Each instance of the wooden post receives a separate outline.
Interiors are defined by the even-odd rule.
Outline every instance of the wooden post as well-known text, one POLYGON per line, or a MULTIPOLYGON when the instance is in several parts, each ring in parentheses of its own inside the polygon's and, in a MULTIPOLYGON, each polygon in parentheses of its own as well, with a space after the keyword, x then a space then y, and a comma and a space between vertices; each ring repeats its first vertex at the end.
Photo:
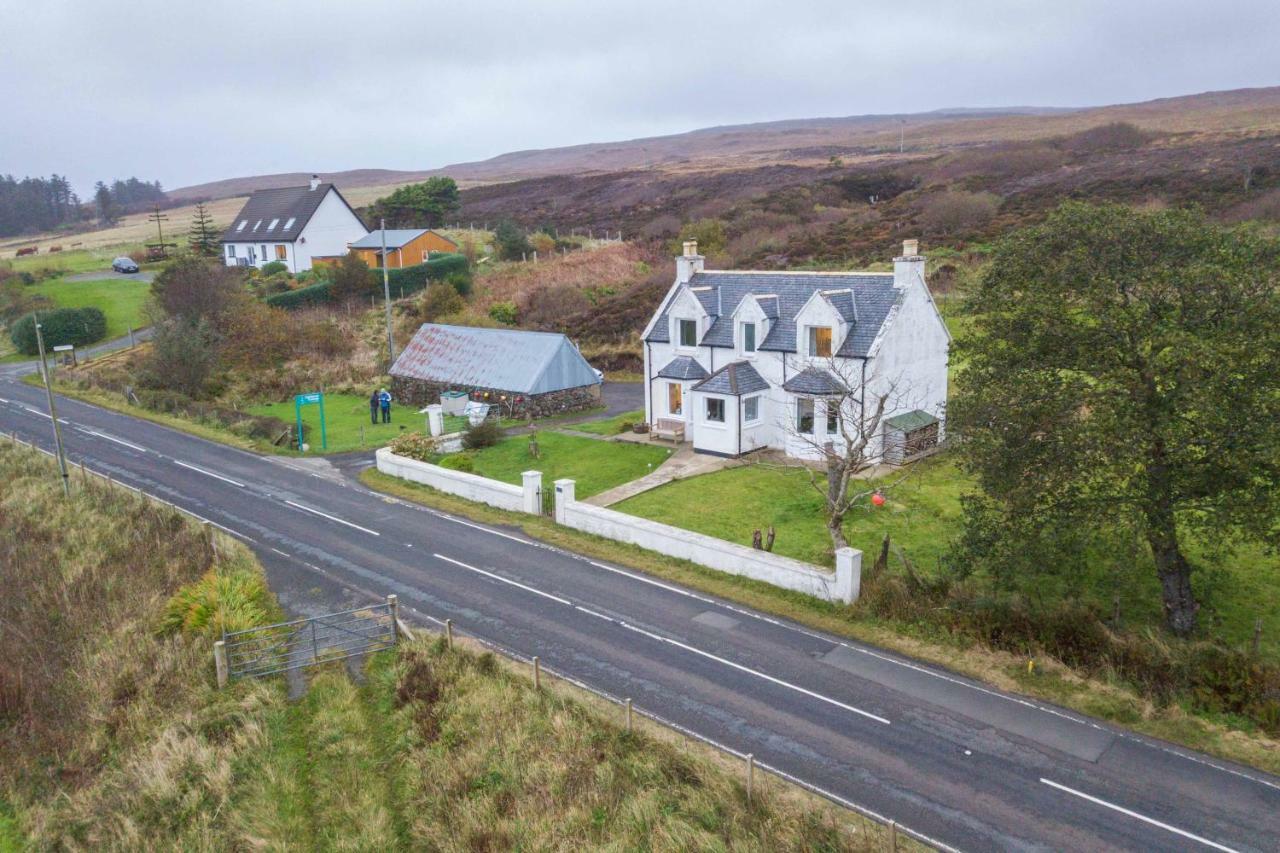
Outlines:
POLYGON ((453 624, 451 619, 445 619, 445 629, 447 642, 447 646, 451 651, 453 648, 453 624))
POLYGON ((628 697, 625 701, 625 709, 626 731, 630 734, 633 730, 633 714, 632 699, 628 697))
POLYGON ((212 523, 206 520, 201 522, 207 547, 209 551, 211 560, 216 560, 218 556, 217 549, 212 523))
POLYGON ((540 690, 541 675, 540 662, 539 657, 535 655, 532 659, 534 683, 535 690, 540 690))
POLYGON ((109 493, 114 491, 114 483, 113 479, 110 475, 106 475, 106 480, 109 493))
POLYGON ((753 792, 754 762, 754 757, 752 753, 748 753, 746 757, 746 795, 748 804, 752 804, 753 792))
POLYGON ((1263 625, 1263 621, 1260 616, 1255 619, 1254 631, 1252 641, 1252 655, 1259 655, 1261 637, 1263 625))
POLYGON ((1119 626, 1120 621, 1120 596, 1116 594, 1113 598, 1113 625, 1119 626))
POLYGON ((398 596, 394 594, 389 594, 386 598, 388 603, 392 629, 393 641, 398 643, 399 637, 399 615, 398 596))
POLYGON ((361 425, 360 430, 360 443, 361 447, 365 447, 365 430, 363 425, 361 425))
POLYGON ((217 683, 218 688, 221 689, 225 687, 227 683, 229 675, 229 669, 225 645, 225 641, 221 640, 217 640, 214 644, 214 652, 217 683))
POLYGON ((131 326, 128 329, 128 335, 130 343, 130 348, 133 348, 136 344, 135 338, 134 331, 131 326))
POLYGON ((88 488, 88 476, 85 464, 82 459, 79 463, 82 483, 83 487, 88 488))
POLYGON ((897 849, 897 829, 896 822, 891 820, 888 825, 888 845, 890 853, 896 853, 897 849))

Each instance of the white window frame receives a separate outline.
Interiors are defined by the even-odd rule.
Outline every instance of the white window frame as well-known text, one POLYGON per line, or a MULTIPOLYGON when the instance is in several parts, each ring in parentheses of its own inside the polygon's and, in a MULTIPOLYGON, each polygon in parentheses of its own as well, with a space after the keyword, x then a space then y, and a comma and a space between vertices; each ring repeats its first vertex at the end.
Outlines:
POLYGON ((759 333, 758 324, 754 322, 745 321, 740 324, 740 333, 739 338, 740 350, 742 354, 748 357, 754 357, 758 351, 759 341, 759 333), (750 348, 747 347, 747 337, 749 329, 752 339, 750 348))
POLYGON ((760 395, 754 395, 743 399, 743 424, 753 424, 759 422, 760 418, 760 395), (749 414, 748 405, 754 405, 755 410, 755 414, 749 414))
POLYGON ((794 424, 797 434, 802 435, 814 435, 816 427, 816 409, 814 398, 798 397, 795 402, 795 413, 794 424), (802 407, 806 404, 808 405, 810 421, 809 429, 805 430, 802 425, 802 407))
POLYGON ((675 318, 676 345, 678 348, 688 350, 697 349, 698 345, 698 323, 696 319, 682 318, 675 318), (692 324, 693 330, 693 344, 685 344, 683 333, 686 323, 692 324))
POLYGON ((236 250, 234 244, 228 244, 226 247, 227 252, 226 253, 227 257, 232 259, 236 258, 236 250))
POLYGON ((838 398, 829 398, 824 402, 825 418, 824 422, 825 434, 831 436, 840 435, 840 429, 839 424, 841 416, 840 407, 842 401, 838 398), (834 413, 836 423, 833 430, 831 422, 834 413))
POLYGON ((683 418, 683 411, 684 391, 683 384, 679 382, 669 382, 667 384, 667 395, 666 393, 667 404, 666 408, 669 416, 683 418), (671 405, 672 397, 672 388, 679 388, 680 409, 676 411, 672 411, 671 405))
POLYGON ((722 425, 726 423, 727 411, 725 398, 708 396, 705 398, 704 415, 705 422, 715 425, 722 425), (718 404, 719 412, 719 418, 712 417, 712 404, 718 404))
POLYGON ((829 326, 812 325, 805 327, 805 337, 807 354, 809 358, 829 358, 834 357, 835 349, 834 345, 835 339, 833 327, 829 326), (830 336, 830 353, 826 355, 820 355, 815 352, 816 337, 819 330, 825 330, 829 332, 830 336))

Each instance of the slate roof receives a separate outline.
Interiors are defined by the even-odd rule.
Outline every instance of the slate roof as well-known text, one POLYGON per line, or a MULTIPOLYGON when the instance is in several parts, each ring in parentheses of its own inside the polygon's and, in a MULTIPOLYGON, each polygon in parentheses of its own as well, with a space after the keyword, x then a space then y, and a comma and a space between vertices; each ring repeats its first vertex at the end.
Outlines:
POLYGON ((268 189, 255 191, 222 235, 222 242, 255 242, 260 241, 291 242, 299 236, 331 188, 337 191, 332 183, 321 183, 313 190, 308 186, 268 189), (268 228, 274 219, 277 226, 273 229, 268 228), (285 228, 291 218, 293 222, 290 228, 285 228), (243 228, 238 228, 242 222, 246 223, 243 228))
MULTIPOLYGON (((774 302, 770 332, 759 345, 761 351, 797 352, 796 315, 816 291, 850 291, 827 294, 827 298, 851 325, 850 332, 836 354, 840 357, 865 357, 891 310, 904 293, 894 289, 892 273, 779 273, 752 271, 713 271, 695 273, 687 285, 713 320, 700 345, 734 349, 735 344, 731 317, 745 296, 755 295, 768 315, 774 302)), ((669 302, 663 309, 647 340, 653 342, 669 342, 669 302)))
POLYGON ((690 390, 736 396, 767 390, 769 386, 751 364, 745 361, 737 361, 726 365, 718 370, 707 379, 694 386, 690 390))
POLYGON ((523 394, 538 394, 601 383, 600 379, 575 346, 562 334, 503 329, 475 328, 427 323, 421 326, 392 366, 390 373, 394 376, 440 383, 459 388, 485 388, 523 394))
POLYGON ((783 385, 783 389, 791 393, 811 395, 828 395, 844 393, 847 389, 839 380, 828 371, 812 366, 791 377, 783 385))
POLYGON ((679 380, 699 380, 706 379, 709 375, 708 371, 692 357, 682 356, 674 359, 659 371, 656 375, 658 377, 679 380))
MULTIPOLYGON (((386 245, 387 249, 401 248, 428 231, 430 229, 386 229, 386 245)), ((378 250, 382 248, 381 231, 375 230, 349 245, 353 248, 374 249, 378 250)))

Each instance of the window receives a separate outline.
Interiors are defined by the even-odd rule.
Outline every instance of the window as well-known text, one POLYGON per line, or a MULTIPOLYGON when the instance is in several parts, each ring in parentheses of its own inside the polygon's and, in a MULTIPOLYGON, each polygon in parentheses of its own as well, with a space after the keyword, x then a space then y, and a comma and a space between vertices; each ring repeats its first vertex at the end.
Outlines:
POLYGON ((682 386, 678 383, 668 383, 668 413, 677 416, 682 414, 682 386))
POLYGON ((683 347, 697 347, 697 323, 693 320, 686 320, 682 319, 677 321, 679 330, 679 345, 683 347))
POLYGON ((275 255, 277 260, 283 261, 287 260, 287 247, 283 244, 275 244, 275 255))
POLYGON ((831 399, 826 401, 825 407, 826 413, 826 433, 829 435, 835 435, 839 433, 839 422, 841 401, 838 399, 831 399))
POLYGON ((266 244, 261 244, 261 256, 264 261, 265 262, 269 256, 268 253, 268 249, 266 244))
POLYGON ((708 397, 706 400, 706 420, 709 422, 724 423, 725 419, 725 401, 721 398, 708 397))
POLYGON ((260 218, 255 224, 253 228, 255 232, 259 229, 262 223, 262 221, 260 218))
POLYGON ((288 230, 292 228, 296 220, 296 217, 290 217, 286 222, 283 230, 288 230))
POLYGON ((814 431, 814 401, 811 399, 802 398, 796 400, 796 427, 798 432, 803 435, 812 435, 814 431))
POLYGON ((742 348, 745 353, 754 353, 756 350, 756 325, 753 323, 744 323, 742 327, 742 348))
POLYGON ((243 231, 247 224, 247 220, 243 220, 237 225, 236 230, 238 232, 243 231))
POLYGON ((270 231, 274 229, 279 222, 279 218, 273 218, 267 226, 267 230, 270 231))
POLYGON ((832 357, 832 329, 828 327, 808 327, 809 356, 827 358, 832 357))
POLYGON ((759 396, 747 397, 743 402, 743 418, 745 423, 752 423, 758 421, 759 417, 759 396))
POLYGON ((235 258, 236 254, 235 246, 230 244, 226 246, 226 252, 228 258, 235 258))
POLYGON ((429 250, 422 250, 422 258, 423 262, 427 262, 429 259, 429 250))

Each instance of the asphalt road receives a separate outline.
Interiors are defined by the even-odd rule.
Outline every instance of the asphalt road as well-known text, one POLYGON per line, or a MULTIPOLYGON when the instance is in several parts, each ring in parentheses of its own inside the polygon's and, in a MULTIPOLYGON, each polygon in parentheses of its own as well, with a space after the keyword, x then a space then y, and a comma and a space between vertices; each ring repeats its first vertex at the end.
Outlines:
MULTIPOLYGON (((209 519, 250 544, 266 564, 270 581, 287 608, 302 615, 353 606, 396 592, 411 621, 429 625, 450 617, 459 630, 524 658, 538 655, 546 668, 613 697, 632 697, 637 710, 742 754, 842 801, 893 819, 941 845, 964 850, 1191 850, 1256 851, 1280 849, 1280 779, 1129 733, 1058 708, 999 692, 967 679, 861 644, 849 642, 633 572, 527 540, 517 531, 487 526, 374 494, 327 461, 263 458, 75 401, 59 399, 59 415, 70 458, 209 519)), ((0 430, 51 449, 53 441, 43 391, 0 377, 0 430)))

